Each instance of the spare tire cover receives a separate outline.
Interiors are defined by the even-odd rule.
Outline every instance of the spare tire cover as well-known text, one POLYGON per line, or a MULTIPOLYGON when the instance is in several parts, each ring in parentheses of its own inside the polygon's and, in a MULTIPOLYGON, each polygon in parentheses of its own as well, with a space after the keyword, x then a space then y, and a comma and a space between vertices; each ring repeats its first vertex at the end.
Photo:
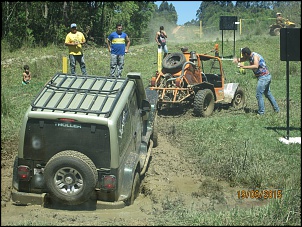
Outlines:
POLYGON ((58 153, 51 158, 48 162, 45 167, 44 173, 44 177, 48 191, 52 199, 67 205, 77 205, 83 203, 89 199, 94 192, 97 180, 97 170, 92 160, 85 155, 79 152, 71 150, 67 150, 58 153))

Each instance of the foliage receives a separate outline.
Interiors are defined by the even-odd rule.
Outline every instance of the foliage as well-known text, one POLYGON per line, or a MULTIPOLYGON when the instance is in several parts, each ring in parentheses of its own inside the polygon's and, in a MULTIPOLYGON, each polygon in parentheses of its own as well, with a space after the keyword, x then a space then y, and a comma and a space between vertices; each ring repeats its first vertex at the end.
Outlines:
MULTIPOLYGON (((301 23, 301 2, 295 1, 290 2, 260 1, 238 1, 234 4, 230 1, 210 1, 212 2, 203 1, 200 6, 196 14, 198 19, 203 21, 203 26, 211 26, 218 21, 221 15, 228 16, 236 16, 239 18, 251 19, 260 18, 267 18, 269 17, 274 18, 277 11, 283 12, 286 17, 296 22, 298 26, 296 27, 300 27, 301 23)), ((198 21, 197 19, 195 25, 197 25, 198 21)))
POLYGON ((175 8, 171 2, 169 5, 167 1, 163 1, 159 7, 159 8, 157 12, 160 16, 165 18, 168 21, 175 24, 175 26, 178 18, 177 13, 175 9, 175 8))
POLYGON ((25 42, 43 46, 53 43, 57 45, 64 42, 64 38, 69 31, 71 23, 76 23, 79 30, 83 32, 88 41, 92 41, 98 44, 104 44, 106 37, 114 30, 117 22, 121 22, 129 37, 145 38, 146 34, 146 28, 155 10, 155 5, 153 2, 145 1, 99 2, 72 2, 1 2, 3 15, 2 26, 2 40, 5 38, 10 45, 10 51, 20 48, 25 42))
MULTIPOLYGON (((131 39, 132 44, 140 43, 149 41, 149 37, 154 35, 154 27, 150 27, 150 24, 158 24, 167 26, 175 27, 178 18, 177 13, 173 4, 163 0, 159 7, 152 1, 85 2, 76 2, 72 1, 58 2, 10 2, 6 1, 1 3, 2 7, 2 35, 1 40, 5 39, 10 46, 9 50, 12 51, 20 48, 25 45, 33 47, 36 46, 46 46, 50 44, 61 45, 64 41, 65 36, 69 32, 71 23, 77 23, 79 30, 83 32, 88 42, 98 45, 104 45, 106 37, 114 30, 117 22, 122 23, 125 31, 131 39)), ((285 17, 295 22, 297 27, 301 27, 301 2, 297 1, 236 1, 234 5, 232 1, 202 1, 196 12, 196 19, 185 23, 186 26, 198 26, 201 20, 204 27, 210 28, 219 25, 219 20, 221 15, 235 15, 239 18, 252 19, 274 18, 277 11, 283 12, 285 17)), ((257 35, 261 33, 259 26, 257 35)))

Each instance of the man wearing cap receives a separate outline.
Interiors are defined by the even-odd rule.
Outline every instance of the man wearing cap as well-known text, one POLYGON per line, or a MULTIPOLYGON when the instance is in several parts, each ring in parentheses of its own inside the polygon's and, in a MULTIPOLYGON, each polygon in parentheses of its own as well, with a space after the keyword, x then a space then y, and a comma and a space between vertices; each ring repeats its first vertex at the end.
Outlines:
POLYGON ((86 41, 86 40, 82 32, 77 31, 77 26, 74 22, 71 25, 71 30, 67 35, 65 39, 65 46, 68 46, 69 50, 69 58, 71 74, 75 76, 76 60, 80 65, 81 71, 83 75, 87 75, 86 68, 86 67, 83 54, 82 46, 86 41))
POLYGON ((284 20, 282 16, 281 17, 281 13, 276 13, 276 23, 277 25, 281 25, 283 28, 284 24, 284 20))

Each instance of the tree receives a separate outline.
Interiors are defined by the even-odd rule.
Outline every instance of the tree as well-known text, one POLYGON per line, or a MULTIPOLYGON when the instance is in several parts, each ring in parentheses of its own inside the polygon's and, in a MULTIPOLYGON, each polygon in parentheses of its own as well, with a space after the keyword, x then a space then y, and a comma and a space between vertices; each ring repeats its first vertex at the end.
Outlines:
POLYGON ((157 12, 157 16, 162 17, 167 21, 175 24, 176 25, 178 18, 177 13, 175 9, 175 8, 171 2, 169 5, 167 1, 163 1, 159 7, 159 9, 155 12, 157 12))
MULTIPOLYGON (((176 25, 178 18, 174 5, 164 0, 159 7, 152 1, 136 1, 98 2, 94 1, 82 2, 69 1, 57 2, 33 2, 12 2, 6 1, 1 2, 2 10, 2 34, 1 41, 5 40, 10 46, 11 50, 21 48, 23 45, 29 47, 37 45, 41 45, 45 46, 49 44, 63 45, 66 34, 70 31, 70 23, 76 23, 89 42, 102 45, 109 33, 113 31, 117 22, 122 23, 125 30, 129 36, 133 38, 132 43, 135 44, 135 38, 145 38, 154 33, 154 23, 158 27, 163 24, 172 30, 176 25), (149 26, 152 20, 153 26, 149 26)), ((297 27, 301 26, 301 1, 236 1, 235 5, 230 1, 202 1, 196 13, 197 20, 192 20, 185 25, 197 25, 201 19, 204 26, 218 26, 220 15, 235 15, 239 18, 253 18, 275 17, 275 12, 280 11, 289 19, 295 22, 297 27)))

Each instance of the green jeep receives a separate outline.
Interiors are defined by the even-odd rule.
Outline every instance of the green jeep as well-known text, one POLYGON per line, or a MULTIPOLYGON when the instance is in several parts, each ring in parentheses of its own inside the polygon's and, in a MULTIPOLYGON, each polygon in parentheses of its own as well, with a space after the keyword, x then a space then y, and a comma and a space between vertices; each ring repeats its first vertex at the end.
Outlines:
POLYGON ((53 201, 64 205, 71 206, 83 204, 88 201, 95 201, 96 208, 101 208, 113 206, 118 208, 133 204, 139 192, 141 179, 146 171, 151 155, 151 148, 157 146, 156 108, 157 93, 148 88, 144 89, 140 73, 128 73, 127 78, 114 78, 98 76, 85 76, 57 73, 52 79, 47 82, 32 102, 25 115, 20 131, 18 155, 15 159, 13 170, 13 181, 12 200, 15 205, 43 204, 47 201, 53 201))

